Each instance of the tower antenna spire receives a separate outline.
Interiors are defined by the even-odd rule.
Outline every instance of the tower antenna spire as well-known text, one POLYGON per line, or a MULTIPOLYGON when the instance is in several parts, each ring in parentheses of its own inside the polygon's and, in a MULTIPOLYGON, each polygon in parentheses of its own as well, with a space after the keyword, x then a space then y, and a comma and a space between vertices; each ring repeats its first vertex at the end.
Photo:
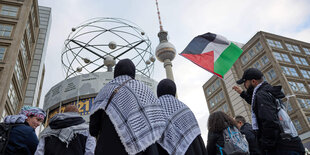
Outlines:
POLYGON ((159 23, 160 29, 160 31, 163 31, 163 28, 161 20, 159 8, 158 4, 158 0, 155 0, 156 2, 157 11, 159 23))

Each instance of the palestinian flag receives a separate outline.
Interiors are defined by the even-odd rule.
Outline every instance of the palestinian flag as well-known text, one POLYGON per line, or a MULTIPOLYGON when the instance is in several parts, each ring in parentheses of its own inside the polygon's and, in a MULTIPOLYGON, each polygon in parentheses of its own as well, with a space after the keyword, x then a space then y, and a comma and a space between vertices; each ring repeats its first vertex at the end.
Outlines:
POLYGON ((194 63, 208 71, 216 75, 222 79, 225 74, 232 66, 242 53, 242 50, 236 45, 229 41, 224 37, 216 34, 210 33, 205 33, 207 34, 200 35, 194 38, 184 50, 180 54, 194 63))

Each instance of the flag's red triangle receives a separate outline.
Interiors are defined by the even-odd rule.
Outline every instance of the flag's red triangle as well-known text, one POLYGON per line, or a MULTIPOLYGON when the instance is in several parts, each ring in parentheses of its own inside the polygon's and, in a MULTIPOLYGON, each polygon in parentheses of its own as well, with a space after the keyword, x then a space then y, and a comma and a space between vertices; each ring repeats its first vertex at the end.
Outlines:
POLYGON ((186 54, 182 53, 179 55, 181 55, 188 59, 199 66, 208 71, 220 77, 221 79, 223 76, 218 74, 214 72, 214 51, 209 51, 211 52, 207 52, 202 54, 186 54))

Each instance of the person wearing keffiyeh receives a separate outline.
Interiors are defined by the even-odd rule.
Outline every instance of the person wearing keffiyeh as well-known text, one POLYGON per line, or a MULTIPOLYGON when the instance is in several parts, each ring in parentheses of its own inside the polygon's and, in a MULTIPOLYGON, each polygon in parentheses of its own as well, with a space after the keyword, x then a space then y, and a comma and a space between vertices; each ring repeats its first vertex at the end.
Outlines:
POLYGON ((89 127, 85 120, 80 115, 78 108, 74 105, 66 105, 63 113, 59 113, 52 117, 49 122, 49 126, 44 129, 40 134, 40 139, 35 155, 57 155, 61 154, 70 155, 93 155, 96 144, 96 141, 94 137, 90 136, 89 131, 89 127))
POLYGON ((162 108, 158 100, 146 85, 135 79, 135 67, 132 61, 128 59, 124 59, 119 61, 115 67, 114 75, 114 79, 104 86, 97 95, 91 110, 90 119, 90 134, 95 137, 97 137, 97 144, 95 150, 95 154, 122 155, 132 154, 145 155, 153 155, 158 154, 158 147, 160 146, 155 143, 161 136, 164 130, 166 123, 166 118, 162 108), (112 96, 114 90, 119 90, 112 96))
POLYGON ((10 133, 8 144, 5 150, 5 154, 8 155, 21 155, 19 154, 28 155, 33 155, 35 151, 38 144, 38 139, 35 133, 35 129, 43 122, 46 116, 45 112, 41 109, 37 107, 25 106, 21 109, 21 112, 17 115, 10 115, 6 117, 5 116, 4 123, 14 125, 11 130, 10 133))
POLYGON ((163 79, 165 80, 160 81, 157 87, 157 95, 167 117, 168 121, 164 133, 158 142, 165 150, 159 150, 160 154, 179 155, 205 155, 207 154, 204 143, 201 137, 200 129, 197 121, 193 113, 185 104, 180 101, 175 97, 176 93, 176 85, 172 80, 168 79, 163 79))
POLYGON ((305 149, 299 136, 293 124, 292 123, 288 123, 292 128, 291 134, 287 137, 288 136, 283 137, 283 135, 287 135, 283 130, 278 114, 279 110, 277 106, 276 99, 282 100, 286 95, 281 91, 282 86, 273 86, 263 79, 263 73, 259 70, 255 68, 249 68, 244 71, 242 78, 235 82, 240 85, 243 84, 244 88, 246 88, 246 92, 237 86, 232 87, 247 103, 251 105, 252 123, 252 127, 257 133, 257 138, 259 146, 263 154, 270 155, 282 155, 295 154, 301 155, 305 154, 305 149))

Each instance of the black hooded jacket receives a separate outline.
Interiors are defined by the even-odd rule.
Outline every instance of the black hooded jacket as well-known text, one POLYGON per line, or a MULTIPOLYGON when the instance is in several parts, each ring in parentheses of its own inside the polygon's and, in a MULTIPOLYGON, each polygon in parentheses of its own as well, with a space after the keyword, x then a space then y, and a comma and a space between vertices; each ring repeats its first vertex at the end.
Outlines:
POLYGON ((291 151, 304 152, 304 148, 299 137, 296 137, 290 140, 283 140, 280 136, 281 131, 280 128, 279 119, 277 114, 278 112, 275 100, 275 98, 283 99, 285 96, 281 90, 282 86, 272 86, 266 82, 263 83, 256 92, 254 100, 253 110, 256 116, 259 128, 258 133, 258 140, 261 150, 268 150, 279 149, 291 151))
MULTIPOLYGON (((54 136, 49 136, 45 138, 45 145, 44 149, 45 151, 44 155, 55 155, 59 154, 74 155, 83 155, 85 152, 87 138, 88 137, 81 134, 77 134, 69 144, 67 148, 66 143, 62 142, 58 137, 54 136)), ((74 118, 69 118, 62 120, 57 120, 50 123, 49 125, 51 129, 59 129, 66 128, 72 126, 81 124, 85 122, 85 120, 81 117, 72 117, 74 118)))

